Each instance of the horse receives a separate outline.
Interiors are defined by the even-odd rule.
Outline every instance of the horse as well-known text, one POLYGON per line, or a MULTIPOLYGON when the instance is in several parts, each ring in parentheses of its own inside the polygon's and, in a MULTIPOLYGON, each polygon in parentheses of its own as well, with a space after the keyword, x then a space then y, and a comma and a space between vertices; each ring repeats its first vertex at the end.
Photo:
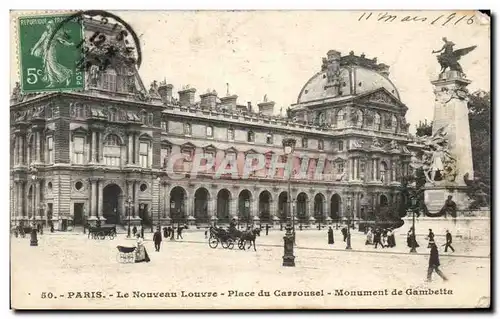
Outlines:
POLYGON ((245 250, 245 246, 246 242, 249 242, 249 245, 248 250, 253 244, 254 250, 255 252, 256 250, 255 242, 256 236, 260 236, 260 233, 261 229, 259 228, 257 228, 250 231, 241 232, 240 241, 243 241, 243 250, 245 250))

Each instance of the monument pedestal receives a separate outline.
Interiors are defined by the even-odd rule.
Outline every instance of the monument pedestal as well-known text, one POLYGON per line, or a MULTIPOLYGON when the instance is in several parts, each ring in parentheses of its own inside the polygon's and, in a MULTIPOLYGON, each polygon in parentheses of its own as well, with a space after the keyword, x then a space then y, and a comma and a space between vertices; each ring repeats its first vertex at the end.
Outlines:
POLYGON ((424 201, 426 205, 428 210, 433 213, 438 212, 443 207, 448 196, 452 196, 452 200, 457 204, 457 210, 461 210, 468 209, 468 207, 470 200, 466 193, 466 186, 452 185, 426 185, 424 193, 424 201))

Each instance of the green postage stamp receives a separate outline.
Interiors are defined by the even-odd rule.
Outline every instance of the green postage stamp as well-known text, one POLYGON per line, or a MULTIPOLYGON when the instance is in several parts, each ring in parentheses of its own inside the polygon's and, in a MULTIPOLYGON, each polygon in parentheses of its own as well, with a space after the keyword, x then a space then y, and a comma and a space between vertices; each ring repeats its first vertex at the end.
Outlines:
POLYGON ((39 92, 78 90, 84 88, 84 74, 78 66, 83 53, 81 46, 84 35, 81 21, 76 19, 64 21, 70 15, 54 15, 50 16, 28 16, 19 18, 19 48, 21 88, 23 92, 39 92))

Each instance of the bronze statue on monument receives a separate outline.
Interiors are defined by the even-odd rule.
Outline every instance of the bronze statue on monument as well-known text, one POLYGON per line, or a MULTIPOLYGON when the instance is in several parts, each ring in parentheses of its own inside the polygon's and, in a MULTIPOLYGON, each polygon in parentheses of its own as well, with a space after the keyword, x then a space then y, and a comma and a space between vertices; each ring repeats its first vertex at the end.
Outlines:
POLYGON ((448 67, 452 71, 458 71, 462 75, 464 75, 463 70, 461 66, 458 61, 459 61, 461 57, 469 53, 474 50, 478 46, 472 46, 460 49, 454 51, 453 48, 455 45, 452 41, 448 41, 446 37, 443 37, 444 45, 440 50, 436 51, 432 51, 433 54, 440 53, 437 57, 437 59, 441 67, 440 75, 444 73, 448 67))

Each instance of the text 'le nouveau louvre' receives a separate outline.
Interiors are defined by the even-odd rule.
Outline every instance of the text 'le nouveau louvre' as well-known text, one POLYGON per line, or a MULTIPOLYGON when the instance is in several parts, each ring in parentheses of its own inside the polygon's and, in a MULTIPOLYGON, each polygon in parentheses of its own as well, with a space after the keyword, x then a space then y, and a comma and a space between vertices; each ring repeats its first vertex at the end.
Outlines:
MULTIPOLYGON (((225 298, 252 297, 324 297, 328 296, 343 297, 365 297, 415 295, 453 295, 453 290, 444 288, 436 289, 414 289, 410 288, 406 289, 385 289, 376 290, 350 290, 342 289, 324 290, 324 289, 312 291, 298 290, 279 290, 269 291, 261 290, 257 292, 253 291, 247 291, 229 290, 225 292, 208 291, 200 292, 185 291, 175 292, 152 292, 136 291, 128 292, 118 291, 113 295, 108 295, 109 297, 122 298, 225 298)), ((102 292, 68 292, 68 299, 85 299, 106 298, 106 295, 102 292)))

